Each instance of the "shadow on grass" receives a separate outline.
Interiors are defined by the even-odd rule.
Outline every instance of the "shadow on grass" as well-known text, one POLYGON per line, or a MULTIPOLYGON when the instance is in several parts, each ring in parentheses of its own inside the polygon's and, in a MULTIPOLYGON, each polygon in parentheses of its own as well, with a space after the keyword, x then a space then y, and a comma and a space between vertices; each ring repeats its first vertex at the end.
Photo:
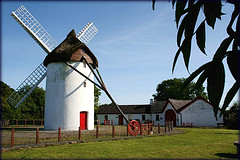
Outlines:
POLYGON ((216 153, 218 154, 214 154, 220 157, 227 158, 236 158, 237 159, 238 158, 237 154, 225 153, 216 153))

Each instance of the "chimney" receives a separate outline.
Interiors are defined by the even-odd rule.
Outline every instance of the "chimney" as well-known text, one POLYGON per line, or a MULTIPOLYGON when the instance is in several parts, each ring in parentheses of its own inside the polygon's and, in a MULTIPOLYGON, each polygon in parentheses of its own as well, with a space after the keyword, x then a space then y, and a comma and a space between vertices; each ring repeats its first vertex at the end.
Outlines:
POLYGON ((153 99, 150 99, 150 105, 154 104, 153 103, 153 99))

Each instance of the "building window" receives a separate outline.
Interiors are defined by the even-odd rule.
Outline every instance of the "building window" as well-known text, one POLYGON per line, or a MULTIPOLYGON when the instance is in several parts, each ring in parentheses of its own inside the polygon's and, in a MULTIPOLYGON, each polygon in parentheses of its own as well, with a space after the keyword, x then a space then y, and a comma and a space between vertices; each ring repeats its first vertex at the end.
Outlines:
POLYGON ((145 118, 145 115, 142 115, 142 119, 144 122, 145 118))
POLYGON ((132 121, 132 115, 128 115, 129 122, 130 121, 132 121))
POLYGON ((86 87, 86 82, 83 82, 84 87, 86 87))
POLYGON ((107 120, 108 120, 108 115, 105 115, 104 119, 107 120))
POLYGON ((159 121, 159 115, 156 115, 156 121, 159 121))

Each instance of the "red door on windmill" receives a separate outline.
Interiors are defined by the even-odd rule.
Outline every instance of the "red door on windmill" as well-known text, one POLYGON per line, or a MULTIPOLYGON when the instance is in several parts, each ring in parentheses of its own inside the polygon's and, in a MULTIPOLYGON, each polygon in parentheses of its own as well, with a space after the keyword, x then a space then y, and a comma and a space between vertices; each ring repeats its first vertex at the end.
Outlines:
POLYGON ((80 112, 80 124, 81 130, 86 130, 87 128, 87 112, 80 112))
POLYGON ((171 109, 170 109, 166 111, 165 114, 165 122, 169 121, 173 121, 173 125, 176 126, 176 116, 175 112, 171 109))

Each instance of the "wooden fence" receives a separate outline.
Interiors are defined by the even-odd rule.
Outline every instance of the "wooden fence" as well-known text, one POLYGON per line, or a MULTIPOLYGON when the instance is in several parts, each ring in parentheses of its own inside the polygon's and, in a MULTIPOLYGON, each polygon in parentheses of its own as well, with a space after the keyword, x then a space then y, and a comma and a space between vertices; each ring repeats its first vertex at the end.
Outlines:
MULTIPOLYGON (((130 135, 128 131, 128 126, 113 126, 115 125, 110 126, 104 126, 96 125, 96 130, 92 131, 93 134, 89 134, 90 132, 85 132, 84 136, 85 136, 89 138, 89 135, 93 137, 94 136, 96 140, 100 138, 100 136, 106 138, 107 136, 115 139, 116 135, 123 137, 126 136, 130 136, 130 135), (123 134, 119 134, 120 130, 115 127, 123 127, 120 129, 126 128, 123 134), (103 131, 107 129, 105 128, 107 127, 112 131, 106 132, 103 131), (103 128, 101 131, 101 127, 103 128)), ((62 131, 60 126, 58 129, 59 130, 51 131, 51 137, 47 137, 46 134, 49 134, 48 131, 42 131, 40 132, 38 126, 37 128, 33 128, 30 134, 32 134, 30 136, 24 133, 24 138, 27 139, 30 137, 35 137, 34 144, 38 145, 40 141, 40 137, 45 137, 44 140, 42 139, 42 143, 46 143, 50 141, 55 142, 62 142, 67 140, 62 139, 62 131)), ((159 134, 157 135, 165 134, 161 132, 161 126, 159 122, 157 127, 155 127, 150 123, 148 124, 140 124, 140 131, 137 135, 149 135, 153 134, 153 126, 154 128, 154 134, 159 134)), ((10 146, 10 147, 14 147, 16 142, 18 142, 16 145, 20 145, 19 143, 20 136, 16 134, 18 134, 19 133, 14 131, 20 128, 12 128, 11 130, 11 134, 8 136, 11 136, 9 140, 11 141, 10 146)), ((76 138, 71 139, 71 141, 75 141, 76 143, 83 140, 84 138, 82 132, 84 132, 83 131, 79 126, 78 130, 73 133, 77 136, 73 136, 76 138)), ((173 131, 173 123, 171 122, 166 122, 164 129, 165 133, 173 131)), ((3 147, 7 147, 6 141, 3 147)), ((24 145, 28 145, 27 141, 26 143, 25 141, 24 145)))
POLYGON ((19 119, 14 119, 12 120, 8 120, 0 121, 0 126, 2 127, 6 127, 13 126, 13 125, 17 127, 20 126, 25 126, 23 127, 32 126, 40 126, 38 125, 43 126, 44 124, 44 120, 42 119, 33 120, 19 119))

